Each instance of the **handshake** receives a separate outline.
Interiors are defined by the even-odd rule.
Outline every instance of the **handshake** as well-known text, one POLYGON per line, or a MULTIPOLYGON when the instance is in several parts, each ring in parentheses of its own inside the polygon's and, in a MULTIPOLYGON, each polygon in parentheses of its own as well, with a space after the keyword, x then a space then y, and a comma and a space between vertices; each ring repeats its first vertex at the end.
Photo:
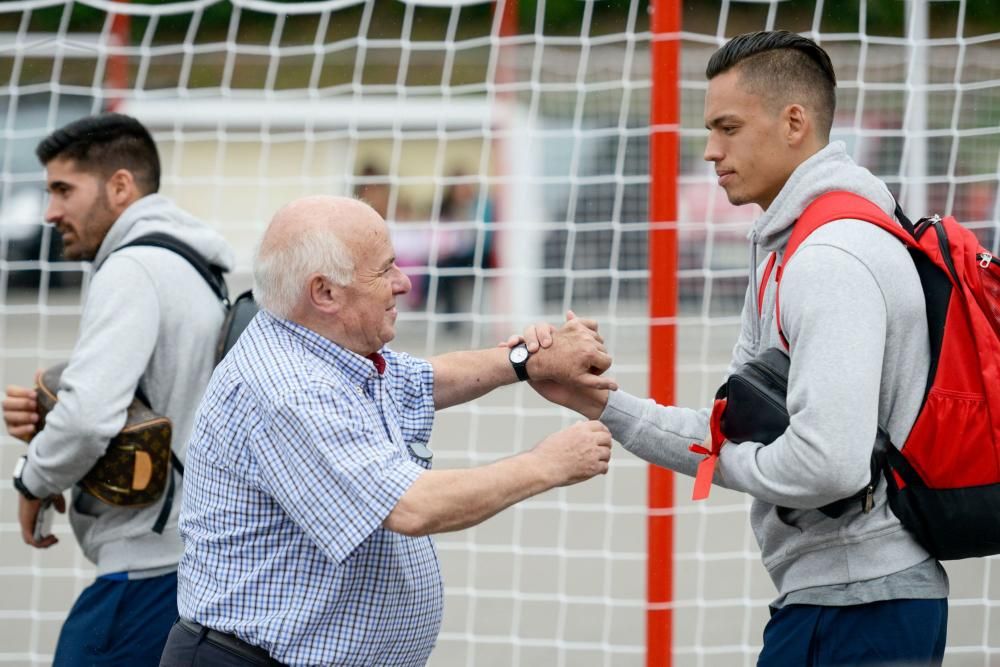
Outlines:
POLYGON ((602 376, 611 366, 612 358, 608 355, 596 321, 578 318, 572 311, 568 311, 565 324, 559 329, 548 323, 540 323, 528 326, 522 335, 514 335, 498 345, 512 349, 524 343, 529 354, 526 367, 530 385, 542 396, 552 402, 574 410, 591 419, 599 418, 607 401, 607 392, 618 388, 614 380, 602 376))
POLYGON ((526 346, 528 355, 525 367, 529 385, 540 395, 551 402, 577 411, 591 421, 581 422, 548 436, 534 448, 533 453, 539 455, 554 473, 553 486, 572 484, 607 472, 611 449, 611 433, 598 420, 606 405, 609 392, 619 388, 613 379, 603 376, 612 364, 595 321, 578 318, 572 311, 568 311, 565 323, 559 328, 546 323, 529 325, 521 335, 514 335, 498 345, 512 350, 522 344, 526 346))

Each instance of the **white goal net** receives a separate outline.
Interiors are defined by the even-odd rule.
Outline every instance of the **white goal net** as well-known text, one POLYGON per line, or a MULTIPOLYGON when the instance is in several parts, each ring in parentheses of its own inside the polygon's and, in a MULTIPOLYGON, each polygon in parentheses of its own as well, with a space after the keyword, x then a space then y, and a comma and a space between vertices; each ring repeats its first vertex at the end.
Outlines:
MULTIPOLYGON (((705 406, 721 380, 736 333, 747 279, 747 231, 756 211, 729 206, 703 156, 704 67, 711 53, 736 33, 775 28, 803 32, 829 49, 840 81, 834 137, 891 186, 914 218, 926 212, 952 213, 979 233, 986 248, 998 251, 997 184, 1000 161, 1000 10, 973 0, 832 3, 821 0, 687 2, 679 12, 676 0, 520 0, 516 3, 212 0, 116 3, 105 0, 13 0, 0 4, 0 384, 29 384, 35 369, 65 359, 72 347, 89 274, 86 265, 59 261, 58 235, 42 223, 44 177, 32 151, 44 135, 73 118, 110 108, 134 115, 153 130, 164 164, 163 192, 228 236, 239 256, 229 289, 247 288, 251 249, 275 209, 306 193, 359 194, 383 212, 393 231, 398 258, 414 282, 392 347, 419 355, 494 344, 533 320, 559 321, 567 308, 598 320, 615 362, 613 374, 627 391, 646 396, 650 364, 674 363, 678 404, 705 406), (676 159, 678 263, 674 276, 648 268, 651 105, 656 94, 650 51, 656 38, 680 43, 680 155, 655 157, 659 164, 676 159), (677 350, 648 350, 650 278, 678 285, 677 350), (682 16, 681 30, 655 36, 651 30, 650 7, 682 16)), ((618 449, 607 477, 539 496, 465 532, 437 536, 446 592, 444 623, 431 665, 644 665, 647 652, 647 465, 618 449)), ((709 502, 691 504, 689 479, 677 479, 671 554, 655 554, 672 585, 670 644, 674 665, 754 665, 773 589, 760 564, 743 497, 716 489, 709 502)), ((20 542, 15 493, 8 485, 0 502, 0 663, 49 665, 61 622, 77 594, 94 578, 65 521, 55 524, 60 545, 38 552, 20 542)), ((431 444, 438 468, 477 465, 523 450, 575 418, 516 386, 438 415, 431 444)), ((990 558, 946 564, 952 583, 947 665, 990 665, 1000 661, 1000 621, 991 614, 1000 581, 990 558)), ((4 435, 0 471, 7 479, 24 444, 4 435)))

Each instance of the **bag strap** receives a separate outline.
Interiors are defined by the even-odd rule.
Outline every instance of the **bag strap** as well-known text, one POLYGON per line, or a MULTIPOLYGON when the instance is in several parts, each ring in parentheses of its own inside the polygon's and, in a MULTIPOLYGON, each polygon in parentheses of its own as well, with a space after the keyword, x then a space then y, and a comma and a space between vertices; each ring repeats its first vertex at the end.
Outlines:
MULTIPOLYGON (((140 237, 115 249, 114 252, 130 247, 142 246, 162 248, 171 251, 185 259, 201 276, 224 305, 230 307, 227 286, 224 277, 224 271, 221 267, 211 264, 199 253, 189 245, 168 234, 156 232, 140 237)), ((171 447, 171 467, 168 484, 161 509, 152 528, 153 533, 162 534, 172 510, 175 491, 174 471, 183 477, 184 466, 171 447)), ((136 396, 152 410, 151 403, 141 388, 137 387, 136 396)))
POLYGON ((917 231, 915 226, 905 214, 897 201, 895 205, 894 215, 896 219, 903 227, 907 231, 911 237, 915 238, 918 236, 917 231))
MULTIPOLYGON (((919 247, 914 235, 914 227, 897 203, 895 209, 901 225, 897 224, 878 206, 869 200, 853 193, 844 191, 832 191, 819 196, 808 205, 794 224, 793 230, 785 249, 782 261, 776 268, 775 279, 776 283, 775 314, 779 336, 784 347, 788 349, 789 345, 781 327, 780 308, 780 283, 783 271, 799 247, 814 231, 831 222, 844 219, 855 219, 871 223, 890 233, 911 249, 919 247)), ((762 306, 762 296, 759 300, 762 306)))
POLYGON ((201 276, 220 300, 228 308, 230 304, 228 290, 224 277, 225 270, 218 266, 210 263, 199 253, 188 244, 168 234, 160 232, 153 232, 139 237, 117 248, 113 252, 119 251, 125 248, 138 246, 157 247, 171 251, 185 259, 201 276))
MULTIPOLYGON (((899 225, 876 204, 859 195, 844 191, 833 191, 816 198, 803 212, 795 223, 783 257, 782 264, 777 267, 776 275, 775 314, 779 337, 787 350, 789 345, 781 327, 780 308, 780 281, 784 268, 807 237, 821 227, 836 220, 851 219, 864 221, 875 225, 894 236, 909 248, 918 248, 916 229, 896 202, 894 213, 899 225)), ((870 461, 870 484, 857 494, 819 509, 828 516, 839 517, 851 503, 861 499, 864 513, 870 511, 873 494, 886 459, 886 449, 893 449, 887 432, 880 425, 870 461)))
MULTIPOLYGON (((162 534, 171 513, 175 488, 174 471, 182 477, 184 474, 184 466, 171 447, 171 468, 169 472, 169 477, 168 486, 165 492, 165 497, 161 509, 153 526, 152 531, 158 534, 162 534)), ((136 387, 136 397, 152 410, 151 404, 147 396, 141 387, 136 387)))
MULTIPOLYGON (((785 250, 783 261, 786 265, 800 245, 812 233, 829 222, 844 219, 854 219, 869 222, 892 234, 909 247, 917 247, 912 230, 913 226, 904 214, 901 220, 906 229, 897 224, 878 206, 862 196, 847 191, 832 191, 819 196, 809 204, 794 224, 793 231, 785 250)), ((896 204, 897 215, 903 215, 900 206, 896 204)))
POLYGON ((175 489, 174 471, 182 477, 184 473, 184 466, 171 448, 171 469, 169 475, 169 480, 161 510, 151 530, 158 534, 162 534, 171 513, 175 489))

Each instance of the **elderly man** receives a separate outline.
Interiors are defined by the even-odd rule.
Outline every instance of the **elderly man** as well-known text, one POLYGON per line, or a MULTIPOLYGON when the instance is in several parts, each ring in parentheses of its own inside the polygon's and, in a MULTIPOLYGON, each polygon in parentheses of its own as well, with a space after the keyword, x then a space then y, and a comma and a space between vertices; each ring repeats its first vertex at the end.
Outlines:
POLYGON ((436 641, 442 614, 442 581, 430 534, 471 527, 519 501, 552 488, 578 482, 607 471, 611 441, 607 428, 595 421, 581 422, 548 437, 530 451, 474 469, 431 471, 429 442, 435 410, 471 400, 501 386, 527 377, 595 389, 616 387, 598 374, 611 365, 594 324, 573 319, 556 334, 552 346, 535 354, 498 348, 445 354, 426 361, 385 348, 395 335, 396 299, 410 290, 410 281, 397 267, 386 224, 370 206, 351 198, 309 197, 279 210, 260 243, 254 269, 255 295, 263 309, 213 375, 188 447, 186 490, 180 527, 186 550, 179 569, 179 619, 171 633, 160 664, 424 665, 436 641))

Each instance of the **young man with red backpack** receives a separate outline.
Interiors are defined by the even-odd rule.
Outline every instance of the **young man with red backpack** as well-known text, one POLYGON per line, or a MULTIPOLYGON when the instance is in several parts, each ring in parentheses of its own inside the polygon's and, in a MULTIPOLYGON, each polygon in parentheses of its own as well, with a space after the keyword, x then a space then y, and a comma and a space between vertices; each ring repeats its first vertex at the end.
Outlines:
MULTIPOLYGON (((771 347, 787 351, 787 429, 771 442, 711 442, 712 411, 666 406, 619 391, 571 391, 548 382, 534 385, 544 397, 602 421, 625 448, 651 462, 694 477, 707 452, 715 453, 713 483, 752 495, 751 521, 765 565, 777 589, 758 666, 938 665, 942 659, 946 640, 948 577, 928 545, 902 523, 888 500, 887 483, 906 485, 894 468, 886 476, 881 458, 872 459, 880 428, 894 444, 909 443, 911 429, 933 445, 934 430, 920 425, 926 412, 957 425, 963 417, 943 414, 938 404, 927 410, 932 359, 942 358, 939 317, 961 319, 962 313, 947 311, 927 316, 933 301, 906 243, 872 221, 892 219, 897 205, 885 184, 851 159, 841 142, 828 142, 835 108, 836 78, 828 54, 810 39, 782 31, 738 35, 715 53, 708 64, 705 122, 709 132, 704 158, 714 164, 720 186, 734 205, 757 204, 763 209, 750 234, 751 277, 742 314, 742 329, 733 351, 729 375, 771 347), (818 216, 832 219, 804 236, 789 262, 787 246, 798 221, 818 216)), ((530 349, 548 344, 550 327, 536 325, 524 333, 530 349)), ((987 407, 968 394, 970 416, 987 407)), ((987 253, 979 261, 992 264, 987 253)))

